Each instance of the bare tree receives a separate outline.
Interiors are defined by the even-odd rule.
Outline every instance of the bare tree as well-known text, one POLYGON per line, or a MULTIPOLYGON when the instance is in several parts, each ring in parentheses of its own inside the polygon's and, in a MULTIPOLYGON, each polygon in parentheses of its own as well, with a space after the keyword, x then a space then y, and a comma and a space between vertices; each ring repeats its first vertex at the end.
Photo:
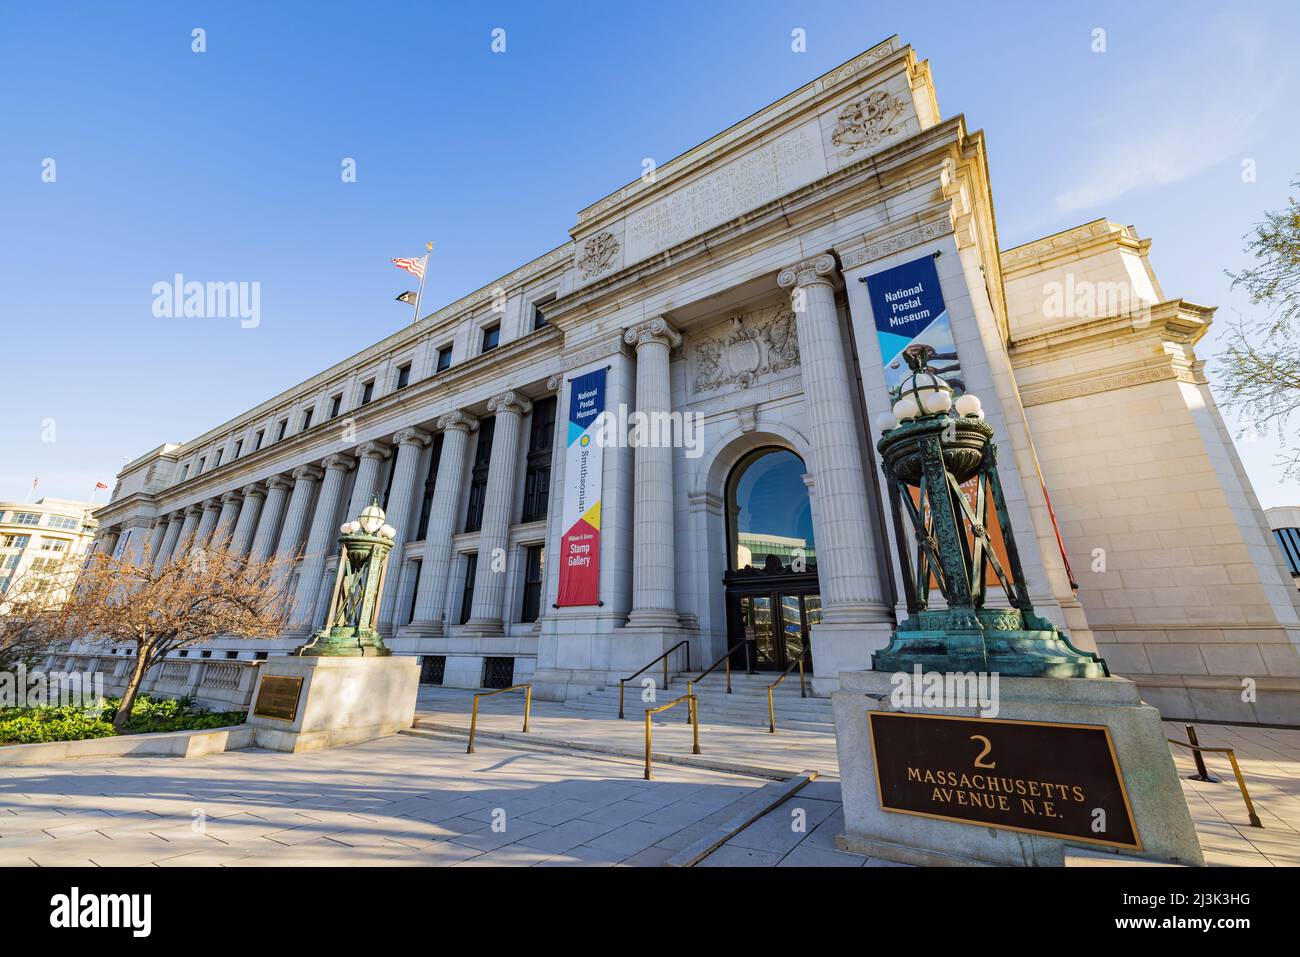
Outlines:
MULTIPOLYGON (((1252 304, 1265 307, 1271 313, 1264 324, 1252 324, 1240 318, 1231 324, 1227 348, 1220 360, 1219 383, 1227 405, 1232 408, 1260 434, 1276 432, 1284 448, 1293 449, 1282 461, 1284 475, 1300 476, 1300 451, 1294 450, 1288 424, 1291 416, 1300 408, 1300 201, 1291 196, 1285 209, 1267 213, 1248 238, 1246 250, 1254 256, 1256 265, 1236 273, 1228 272, 1234 288, 1240 286, 1250 295, 1252 304)), ((1291 185, 1300 187, 1299 179, 1291 185)))
POLYGON ((78 640, 98 644, 129 644, 135 648, 134 666, 113 723, 120 729, 129 717, 140 688, 149 670, 172 652, 222 636, 238 638, 273 637, 281 631, 288 618, 288 600, 273 561, 249 562, 223 544, 194 548, 186 541, 157 570, 147 547, 117 556, 94 554, 83 564, 75 559, 47 572, 46 592, 57 591, 62 603, 42 602, 35 595, 40 586, 34 583, 16 595, 6 594, 8 629, 48 644, 78 640))

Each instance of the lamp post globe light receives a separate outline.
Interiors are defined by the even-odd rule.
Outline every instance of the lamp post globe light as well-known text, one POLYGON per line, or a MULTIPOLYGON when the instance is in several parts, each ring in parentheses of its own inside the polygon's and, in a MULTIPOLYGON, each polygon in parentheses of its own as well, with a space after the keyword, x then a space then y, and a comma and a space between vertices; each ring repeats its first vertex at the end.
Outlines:
POLYGON ((977 396, 954 397, 953 389, 927 365, 933 349, 920 343, 905 350, 904 357, 912 371, 902 385, 891 416, 882 416, 876 423, 883 433, 877 444, 889 498, 908 614, 895 630, 888 648, 873 655, 872 670, 887 671, 989 672, 1022 677, 1094 678, 1110 675, 1102 658, 1074 647, 1066 634, 1033 612, 996 464, 997 450, 977 396), (985 607, 990 576, 1011 607, 985 607), (989 524, 995 522, 1005 546, 1005 564, 995 550, 989 524), (931 587, 938 587, 945 607, 931 608, 931 587), (961 488, 974 479, 973 507, 961 488))
POLYGON ((389 556, 396 531, 386 521, 385 514, 376 497, 355 519, 341 526, 340 545, 337 574, 325 627, 306 644, 295 650, 294 655, 310 657, 362 657, 391 655, 376 627, 389 556))

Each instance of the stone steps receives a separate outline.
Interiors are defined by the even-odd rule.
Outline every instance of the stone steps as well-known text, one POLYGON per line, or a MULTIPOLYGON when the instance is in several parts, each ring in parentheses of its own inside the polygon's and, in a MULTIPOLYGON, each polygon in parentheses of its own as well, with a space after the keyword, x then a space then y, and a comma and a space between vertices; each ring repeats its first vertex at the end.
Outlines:
MULTIPOLYGON (((767 687, 776 676, 732 674, 732 694, 725 693, 725 677, 712 675, 694 688, 698 698, 701 721, 756 727, 768 727, 767 687)), ((797 683, 788 678, 772 692, 778 729, 802 730, 833 734, 833 720, 830 702, 827 698, 800 697, 797 683)), ((574 712, 603 717, 616 717, 618 710, 618 688, 612 686, 567 700, 563 705, 574 712)), ((624 711, 628 720, 640 720, 644 709, 655 706, 642 703, 639 687, 627 687, 624 711)), ((665 703, 685 692, 685 676, 674 676, 670 688, 657 694, 657 703, 665 703)), ((684 723, 686 713, 677 714, 681 707, 660 716, 659 720, 671 721, 675 716, 684 723)))

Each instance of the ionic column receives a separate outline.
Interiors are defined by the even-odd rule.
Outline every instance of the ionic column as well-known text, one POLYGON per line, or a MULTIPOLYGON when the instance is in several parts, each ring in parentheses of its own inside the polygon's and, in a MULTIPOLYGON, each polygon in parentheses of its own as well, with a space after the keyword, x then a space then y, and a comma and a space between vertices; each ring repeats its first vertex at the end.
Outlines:
POLYGON ((242 487, 241 492, 243 498, 231 538, 230 548, 235 555, 241 558, 246 555, 251 544, 266 494, 262 486, 253 483, 242 487))
POLYGON ((444 436, 424 544, 415 615, 405 633, 415 636, 439 635, 443 632, 443 617, 451 550, 451 540, 462 487, 469 433, 477 428, 477 419, 463 412, 453 411, 439 418, 437 426, 444 436))
POLYGON ((218 522, 218 515, 222 508, 221 502, 215 498, 206 500, 202 504, 202 513, 191 547, 198 548, 206 547, 218 522))
POLYGON ((167 560, 172 561, 179 557, 181 549, 193 547, 200 515, 203 510, 202 505, 190 505, 184 511, 184 516, 180 531, 167 560))
MULTIPOLYGON (((673 500, 673 448, 653 442, 636 445, 634 458, 633 605, 628 621, 628 627, 676 627, 678 623, 675 595, 675 559, 673 500)), ((636 412, 648 416, 665 415, 671 412, 670 351, 681 343, 683 337, 661 316, 638 324, 624 331, 624 342, 636 345, 636 412)))
POLYGON ((420 429, 408 428, 395 433, 393 440, 397 447, 393 478, 387 512, 387 521, 395 530, 394 544, 390 553, 384 592, 381 598, 379 625, 382 635, 391 636, 394 623, 393 619, 399 593, 400 572, 402 567, 402 552, 411 519, 411 505, 418 474, 418 467, 422 451, 431 441, 431 434, 420 429))
POLYGON ((836 261, 828 253, 788 266, 778 274, 778 285, 789 290, 796 321, 804 394, 809 417, 816 495, 813 508, 819 585, 824 619, 828 624, 892 621, 892 608, 887 606, 879 576, 860 446, 854 382, 850 379, 846 348, 835 303, 836 261))
POLYGON ((160 545, 155 554, 153 568, 155 573, 160 572, 170 559, 178 541, 186 518, 185 514, 181 512, 173 512, 167 517, 165 534, 160 545))
POLYGON ((508 531, 513 511, 513 495, 517 482, 518 450, 522 416, 531 409, 531 402, 512 390, 490 398, 487 406, 496 419, 488 477, 485 489, 476 580, 470 617, 465 626, 467 632, 483 635, 500 635, 504 633, 505 557, 508 544, 508 531))
POLYGON ((302 634, 310 630, 322 573, 327 558, 335 549, 339 533, 335 521, 346 475, 354 463, 350 456, 331 455, 322 462, 325 471, 300 569, 292 616, 291 631, 302 634))
POLYGON ((212 548, 225 548, 230 540, 234 524, 241 507, 242 497, 241 493, 233 490, 222 494, 220 498, 221 508, 210 544, 212 548))
POLYGON ((158 557, 161 553, 162 545, 169 521, 168 516, 164 515, 157 519, 150 535, 148 544, 147 555, 150 567, 156 566, 158 557))
POLYGON ((380 494, 379 475, 382 462, 392 454, 388 447, 376 442, 366 442, 354 449, 359 461, 357 474, 345 519, 351 521, 380 494))
POLYGON ((253 564, 260 564, 271 558, 275 545, 277 532, 289 494, 290 484, 283 476, 275 475, 266 480, 266 495, 257 524, 250 551, 249 561, 253 564))

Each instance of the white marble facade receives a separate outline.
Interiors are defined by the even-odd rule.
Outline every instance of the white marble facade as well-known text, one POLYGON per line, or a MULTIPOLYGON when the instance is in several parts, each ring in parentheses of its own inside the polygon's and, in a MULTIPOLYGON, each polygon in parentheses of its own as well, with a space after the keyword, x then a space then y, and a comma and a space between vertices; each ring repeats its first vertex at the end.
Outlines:
MULTIPOLYGON (((766 447, 788 448, 803 459, 811 501, 823 619, 812 632, 815 689, 834 691, 839 671, 869 667, 870 654, 886 642, 897 611, 892 534, 883 520, 871 418, 889 405, 863 276, 926 255, 935 259, 968 389, 980 395, 1000 447, 1003 479, 1035 606, 1089 648, 1100 639, 1087 589, 1072 590, 1039 477, 1039 459, 1058 460, 1033 441, 1052 426, 1023 404, 1014 344, 1021 301, 1008 295, 994 229, 983 134, 968 131, 962 116, 941 120, 927 65, 894 37, 661 167, 652 183, 639 180, 579 212, 568 243, 188 443, 163 445, 128 464, 100 518, 103 536, 144 528, 166 549, 190 537, 223 535, 258 557, 278 555, 297 601, 293 629, 261 643, 217 643, 213 654, 285 653, 322 620, 338 525, 372 494, 386 494, 400 540, 381 617, 394 651, 440 659, 446 685, 483 684, 487 658, 512 660, 514 681, 533 680, 539 695, 556 698, 607 685, 682 640, 691 642, 693 663, 710 661, 726 649, 727 476, 747 452, 766 447), (522 621, 529 548, 559 554, 569 378, 606 367, 608 407, 692 413, 701 428, 698 448, 605 448, 603 471, 599 605, 556 609, 558 568, 546 561, 538 620, 522 621), (549 510, 525 520, 525 496, 533 418, 555 401, 549 510), (481 524, 466 531, 478 447, 492 433, 481 524), (462 609, 470 554, 478 555, 472 602, 462 609), (484 329, 500 326, 500 346, 483 353, 484 329), (423 489, 437 453, 436 487, 426 510, 423 489), (452 365, 439 371, 439 354, 449 346, 452 365), (396 387, 407 364, 410 384, 396 387)), ((1290 635, 1290 662, 1277 645, 1276 668, 1295 670, 1293 618, 1271 592, 1250 614, 1273 608, 1272 634, 1290 635)), ((1046 467, 1059 521, 1075 522, 1046 467)), ((1267 565, 1267 551, 1257 548, 1238 564, 1267 565)))

